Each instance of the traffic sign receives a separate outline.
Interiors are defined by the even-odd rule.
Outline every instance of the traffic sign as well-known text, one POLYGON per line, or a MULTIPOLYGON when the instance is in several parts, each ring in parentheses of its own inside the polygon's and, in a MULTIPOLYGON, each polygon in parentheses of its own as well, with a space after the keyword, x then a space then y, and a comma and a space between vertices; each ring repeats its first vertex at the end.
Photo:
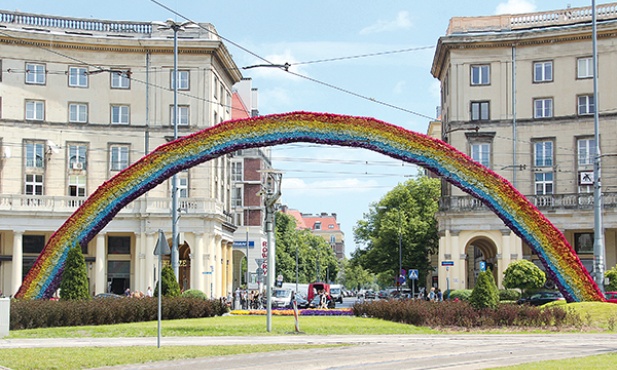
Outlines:
POLYGON ((484 261, 480 261, 479 266, 480 267, 480 271, 484 272, 485 270, 486 272, 486 262, 484 261))
POLYGON ((418 270, 416 269, 410 269, 409 272, 409 279, 412 280, 418 280, 419 276, 418 275, 418 270))
POLYGON ((441 262, 441 266, 454 266, 454 261, 451 261, 445 260, 441 262))

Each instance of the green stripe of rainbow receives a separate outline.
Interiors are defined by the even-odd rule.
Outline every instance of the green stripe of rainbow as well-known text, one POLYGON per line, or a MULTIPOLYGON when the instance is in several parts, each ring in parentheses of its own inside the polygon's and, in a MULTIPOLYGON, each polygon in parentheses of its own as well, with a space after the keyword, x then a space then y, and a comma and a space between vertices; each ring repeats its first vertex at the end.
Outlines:
POLYGON ((303 112, 295 112, 226 122, 161 146, 100 186, 85 202, 51 237, 35 264, 26 277, 16 296, 23 298, 48 298, 58 287, 67 252, 71 247, 88 243, 123 207, 177 172, 239 149, 302 142, 365 148, 388 156, 419 165, 431 170, 480 200, 537 253, 549 274, 553 278, 568 301, 603 301, 604 297, 561 232, 552 225, 550 221, 506 180, 490 170, 474 162, 467 156, 442 141, 370 118, 303 112))

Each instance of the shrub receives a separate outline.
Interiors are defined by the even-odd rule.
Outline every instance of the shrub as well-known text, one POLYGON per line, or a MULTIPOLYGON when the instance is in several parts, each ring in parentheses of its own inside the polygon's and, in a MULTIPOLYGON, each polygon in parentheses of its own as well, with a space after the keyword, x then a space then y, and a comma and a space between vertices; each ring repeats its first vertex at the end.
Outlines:
POLYGON ((479 273, 477 282, 473 290, 469 301, 474 308, 478 309, 489 308, 493 309, 496 308, 499 302, 499 294, 491 271, 487 270, 479 273))
POLYGON ((191 289, 184 291, 181 295, 182 297, 187 298, 207 299, 207 297, 205 293, 199 290, 195 289, 191 289))
MULTIPOLYGON (((11 300, 10 315, 10 330, 66 326, 102 325, 156 320, 158 311, 158 299, 148 299, 130 298, 112 299, 103 299, 72 301, 30 300, 11 300)), ((229 309, 218 300, 207 300, 177 297, 171 298, 163 297, 163 304, 162 319, 175 319, 209 317, 223 315, 229 309)))
MULTIPOLYGON (((165 265, 161 271, 162 279, 161 277, 162 295, 164 297, 178 297, 182 294, 178 283, 175 276, 173 269, 170 265, 165 265)), ((158 280, 155 284, 156 287, 154 292, 154 296, 158 298, 158 280)))
POLYGON ((521 295, 519 291, 511 289, 500 289, 499 292, 499 300, 502 301, 517 301, 520 297, 521 295))
POLYGON ((463 289, 461 290, 452 290, 450 293, 449 298, 450 300, 454 300, 458 299, 464 301, 469 301, 470 295, 471 297, 472 290, 468 289, 463 289))
POLYGON ((524 291, 531 289, 536 289, 542 287, 546 281, 546 276, 544 272, 532 262, 527 260, 519 260, 510 263, 504 272, 504 276, 503 283, 504 287, 511 289, 514 288, 518 288, 524 291))
POLYGON ((61 278, 60 287, 60 296, 62 300, 89 300, 90 298, 86 264, 80 246, 76 246, 69 249, 61 278))

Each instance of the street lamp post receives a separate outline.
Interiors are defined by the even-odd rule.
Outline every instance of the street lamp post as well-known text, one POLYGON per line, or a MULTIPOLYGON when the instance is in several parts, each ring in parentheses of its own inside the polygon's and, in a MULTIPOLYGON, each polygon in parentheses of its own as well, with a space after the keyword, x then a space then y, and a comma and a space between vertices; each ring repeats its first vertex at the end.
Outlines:
MULTIPOLYGON (((184 31, 187 26, 191 25, 196 26, 190 22, 185 22, 179 23, 169 18, 165 23, 159 23, 158 30, 173 30, 173 56, 174 54, 172 81, 173 93, 173 112, 172 117, 174 133, 174 140, 178 139, 178 105, 177 101, 178 83, 178 53, 177 32, 184 31)), ((180 282, 179 273, 179 255, 178 208, 178 193, 177 176, 175 173, 171 179, 172 191, 171 207, 172 215, 172 234, 171 265, 177 281, 180 282)))

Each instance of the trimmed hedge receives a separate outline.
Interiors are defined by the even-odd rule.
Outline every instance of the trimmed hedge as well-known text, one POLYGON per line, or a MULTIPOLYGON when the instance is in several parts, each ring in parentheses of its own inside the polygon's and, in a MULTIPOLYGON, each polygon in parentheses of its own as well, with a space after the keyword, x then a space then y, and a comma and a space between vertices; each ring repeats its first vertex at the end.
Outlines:
POLYGON ((357 303, 352 307, 355 316, 376 318, 418 326, 441 327, 483 328, 494 327, 543 327, 552 326, 557 328, 569 325, 574 326, 580 326, 582 322, 578 315, 567 313, 564 309, 557 306, 551 307, 537 307, 526 305, 520 305, 508 303, 500 304, 494 309, 487 308, 475 310, 469 302, 461 301, 453 301, 433 302, 421 300, 398 300, 378 301, 357 303))
MULTIPOLYGON (((10 330, 68 326, 101 325, 157 320, 158 298, 105 298, 85 301, 22 300, 11 299, 10 316, 10 330)), ((208 300, 178 297, 170 298, 162 297, 162 318, 166 320, 220 316, 228 312, 228 308, 218 300, 208 300)))

